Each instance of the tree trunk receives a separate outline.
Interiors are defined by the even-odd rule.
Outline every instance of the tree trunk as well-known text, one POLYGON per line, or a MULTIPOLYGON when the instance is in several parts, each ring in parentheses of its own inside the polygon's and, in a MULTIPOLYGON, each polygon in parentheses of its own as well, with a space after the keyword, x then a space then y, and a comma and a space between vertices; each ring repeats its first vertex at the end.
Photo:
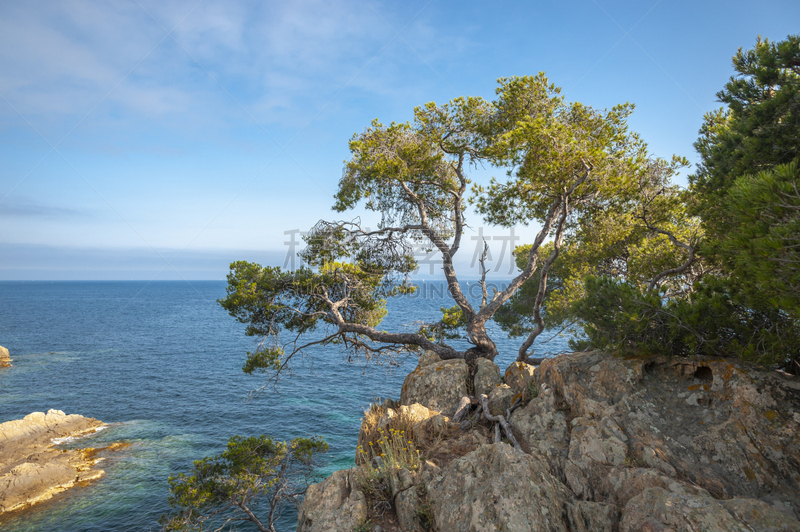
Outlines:
POLYGON ((467 361, 479 358, 485 358, 492 361, 498 354, 496 345, 485 331, 485 321, 472 319, 467 324, 467 330, 468 336, 475 345, 466 351, 465 358, 467 361))

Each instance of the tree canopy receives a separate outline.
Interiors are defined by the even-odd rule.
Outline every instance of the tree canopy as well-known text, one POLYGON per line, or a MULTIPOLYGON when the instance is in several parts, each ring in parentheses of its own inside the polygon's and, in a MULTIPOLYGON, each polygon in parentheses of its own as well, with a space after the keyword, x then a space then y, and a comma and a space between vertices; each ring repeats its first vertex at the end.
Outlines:
POLYGON ((193 462, 193 471, 188 475, 183 473, 169 477, 170 492, 169 503, 177 512, 161 518, 164 531, 236 530, 239 523, 249 522, 263 532, 276 532, 274 525, 287 503, 298 506, 312 478, 316 456, 328 451, 328 444, 318 438, 296 438, 289 442, 275 441, 270 436, 247 437, 235 436, 229 440, 226 450, 217 455, 193 462), (258 506, 266 501, 267 511, 262 515, 258 506))
POLYGON ((377 229, 366 229, 359 220, 321 221, 309 232, 303 257, 309 266, 292 272, 243 262, 232 264, 227 296, 220 303, 264 342, 247 359, 244 370, 283 370, 295 355, 313 344, 336 344, 366 356, 429 349, 443 358, 494 358, 498 351, 485 326, 493 318, 511 335, 522 338, 516 359, 531 361, 533 341, 548 327, 584 332, 584 340, 573 344, 643 352, 736 354, 768 363, 790 363, 798 358, 800 291, 800 186, 797 162, 800 139, 800 38, 791 36, 777 43, 759 38, 753 50, 739 50, 732 60, 736 74, 717 95, 727 107, 706 115, 696 147, 702 159, 685 191, 672 180, 689 163, 680 156, 667 160, 652 156, 641 138, 627 127, 631 103, 601 110, 566 100, 544 75, 498 79, 495 100, 464 96, 443 104, 428 103, 415 109, 413 122, 383 124, 376 120, 350 140, 350 149, 333 207, 338 213, 363 208, 381 215, 377 229), (503 289, 489 295, 483 268, 481 304, 473 305, 462 291, 453 260, 462 245, 469 203, 488 224, 504 227, 535 223, 540 229, 534 241, 514 251, 519 274, 503 289), (441 253, 442 271, 455 306, 443 308, 440 321, 422 324, 417 332, 389 332, 379 329, 389 297, 415 291, 407 276, 416 266, 413 254, 415 245, 441 253), (472 183, 468 172, 479 165, 501 174, 487 183, 472 183), (463 336, 473 346, 462 352, 446 342, 463 336), (325 334, 303 344, 305 333, 320 328, 325 334))
MULTIPOLYGON (((308 265, 293 272, 244 262, 232 263, 227 296, 219 302, 238 320, 247 324, 246 334, 264 337, 258 349, 248 355, 245 371, 286 369, 293 355, 312 345, 338 344, 369 357, 382 353, 430 349, 443 358, 494 358, 498 350, 486 331, 486 323, 532 277, 546 278, 562 248, 577 239, 611 210, 623 216, 626 203, 632 200, 643 182, 654 182, 651 217, 672 194, 654 184, 681 162, 652 161, 642 140, 626 125, 633 106, 625 103, 604 111, 566 100, 541 72, 538 76, 500 78, 494 100, 462 96, 444 104, 429 103, 415 109, 413 122, 383 124, 376 120, 350 140, 350 149, 333 207, 339 213, 359 207, 380 214, 379 227, 370 231, 358 221, 321 221, 310 231, 303 257, 308 265), (485 298, 475 307, 462 292, 453 261, 461 246, 466 225, 465 210, 470 201, 487 223, 502 226, 536 223, 541 227, 534 241, 519 258, 523 268, 504 290, 488 295, 484 270, 481 282, 485 298), (415 266, 413 251, 415 244, 441 252, 443 275, 456 306, 445 310, 441 322, 424 324, 417 333, 379 330, 387 297, 416 290, 407 277, 415 266), (486 184, 472 183, 467 172, 478 164, 506 174, 486 184), (458 329, 472 346, 463 352, 445 343, 458 329), (303 334, 318 328, 325 329, 323 338, 303 343, 303 334)), ((518 358, 526 361, 535 335, 523 341, 518 358)))
POLYGON ((773 42, 759 37, 754 48, 744 51, 740 48, 732 60, 736 74, 716 96, 728 107, 706 115, 700 138, 695 145, 702 159, 695 174, 690 177, 692 192, 696 199, 694 207, 711 237, 706 245, 706 253, 715 260, 723 276, 736 278, 738 284, 752 293, 761 292, 777 306, 799 319, 800 246, 796 237, 800 221, 800 203, 798 169, 800 162, 800 36, 789 36, 785 41, 773 42))
MULTIPOLYGON (((737 52, 732 61, 736 74, 716 96, 728 106, 706 115, 696 146, 701 159, 687 190, 679 190, 669 180, 686 161, 651 161, 647 175, 630 194, 605 204, 602 215, 579 227, 552 269, 552 280, 543 282, 538 275, 526 284, 497 315, 498 322, 513 336, 524 336, 532 330, 572 325, 584 340, 572 342, 574 347, 598 347, 630 354, 697 354, 734 355, 797 372, 800 353, 800 165, 800 38, 793 36, 776 43, 758 38, 754 49, 737 52), (536 316, 537 301, 547 301, 540 316, 536 316)), ((517 249, 517 265, 522 270, 528 245, 517 249)))

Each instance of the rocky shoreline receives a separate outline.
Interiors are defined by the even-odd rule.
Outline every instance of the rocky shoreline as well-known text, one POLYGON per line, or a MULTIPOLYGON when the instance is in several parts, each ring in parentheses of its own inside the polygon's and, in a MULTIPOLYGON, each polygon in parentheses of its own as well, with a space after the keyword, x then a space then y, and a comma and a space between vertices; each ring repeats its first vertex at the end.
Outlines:
POLYGON ((35 412, 19 420, 10 421, 0 424, 0 514, 22 509, 51 498, 56 494, 101 477, 105 472, 94 466, 104 459, 97 454, 103 451, 113 451, 129 445, 120 443, 99 449, 91 448, 64 450, 56 447, 57 443, 65 439, 85 436, 105 427, 105 423, 93 418, 87 418, 76 414, 68 415, 61 411, 51 409, 47 413, 35 412))
POLYGON ((364 488, 360 467, 340 471, 309 489, 298 516, 298 531, 483 531, 614 532, 695 530, 700 531, 800 531, 800 382, 796 377, 770 372, 729 359, 679 358, 623 359, 598 352, 563 354, 536 367, 515 363, 503 375, 493 363, 481 360, 471 368, 462 360, 440 361, 432 352, 421 356, 418 367, 406 377, 399 402, 388 401, 366 413, 359 442, 365 444, 372 424, 390 431, 402 420, 422 453, 419 466, 392 471, 383 498, 364 488), (480 411, 480 395, 486 396, 490 417, 506 416, 513 438, 498 438, 501 433, 480 411), (471 398, 459 422, 452 419, 464 395, 471 398))

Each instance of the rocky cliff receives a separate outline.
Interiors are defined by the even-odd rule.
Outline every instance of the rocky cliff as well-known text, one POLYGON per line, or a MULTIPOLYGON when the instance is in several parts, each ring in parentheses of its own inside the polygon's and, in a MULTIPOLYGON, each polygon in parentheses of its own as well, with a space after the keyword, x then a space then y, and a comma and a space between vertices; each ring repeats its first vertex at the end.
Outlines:
POLYGON ((596 352, 566 354, 545 361, 537 368, 515 363, 502 376, 498 367, 485 361, 470 369, 463 361, 441 361, 428 352, 404 382, 399 406, 389 401, 366 417, 359 440, 365 445, 375 427, 400 431, 401 421, 422 453, 420 463, 390 471, 383 493, 364 481, 364 471, 380 463, 380 459, 330 477, 309 490, 299 515, 298 531, 405 531, 641 531, 800 531, 800 383, 797 378, 723 359, 622 359, 596 352), (458 402, 463 395, 472 396, 472 401, 458 402), (401 414, 414 409, 415 417, 401 414))

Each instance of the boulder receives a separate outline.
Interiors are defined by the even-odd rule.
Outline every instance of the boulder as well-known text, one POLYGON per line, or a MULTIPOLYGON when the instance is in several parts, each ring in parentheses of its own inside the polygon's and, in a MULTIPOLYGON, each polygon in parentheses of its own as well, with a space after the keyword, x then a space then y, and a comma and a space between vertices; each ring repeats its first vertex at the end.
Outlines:
POLYGON ((440 414, 438 414, 426 419, 420 421, 413 426, 412 433, 417 444, 427 447, 439 440, 447 438, 450 434, 452 430, 449 422, 449 418, 440 414))
POLYGON ((523 532, 538 531, 567 532, 562 516, 565 512, 564 504, 570 497, 569 490, 557 479, 553 477, 545 460, 537 456, 526 455, 503 443, 482 446, 467 455, 453 461, 438 474, 422 474, 435 522, 439 530, 448 530, 465 532, 490 531, 523 532))
POLYGON ((482 445, 488 444, 492 441, 487 434, 478 430, 472 430, 461 433, 456 428, 456 436, 445 439, 441 439, 433 444, 425 453, 429 460, 426 462, 432 465, 444 466, 454 459, 464 456, 476 450, 482 445))
POLYGON ((493 389, 498 385, 502 383, 502 380, 498 366, 488 359, 482 358, 476 359, 476 369, 473 381, 474 395, 477 396, 484 394, 488 396, 493 389))
POLYGON ((0 367, 5 367, 10 366, 10 355, 8 349, 0 345, 0 367))
POLYGON ((403 467, 398 470, 391 473, 389 477, 389 485, 392 497, 396 497, 401 492, 411 488, 414 484, 414 479, 411 473, 407 468, 403 467))
POLYGON ((517 361, 512 363, 507 369, 504 376, 504 382, 512 388, 516 392, 525 394, 528 393, 529 385, 534 381, 535 367, 526 363, 517 361))
POLYGON ((399 405, 398 403, 390 398, 386 398, 381 405, 382 408, 386 410, 389 409, 396 409, 399 405))
POLYGON ((319 483, 309 486, 304 499, 298 511, 298 521, 297 532, 351 532, 356 527, 364 523, 367 517, 367 504, 363 493, 356 488, 356 469, 335 471, 330 477, 319 483))
POLYGON ((410 405, 403 405, 399 407, 398 412, 401 419, 405 422, 413 425, 426 420, 437 415, 439 413, 434 410, 427 408, 419 403, 415 403, 410 405))
POLYGON ((432 364, 441 362, 441 358, 433 351, 425 350, 419 357, 418 362, 418 366, 421 367, 426 366, 432 364))
POLYGON ((415 488, 412 487, 397 494, 394 500, 397 519, 402 532, 423 532, 423 528, 418 513, 420 501, 415 488))
POLYGON ((492 389, 488 397, 488 405, 490 413, 495 416, 500 415, 505 416, 507 411, 511 406, 516 396, 515 392, 506 384, 501 384, 492 389))
POLYGON ((467 394, 467 380, 469 376, 469 369, 465 361, 460 359, 454 359, 420 365, 405 378, 402 388, 400 403, 404 405, 411 405, 417 403, 448 416, 452 416, 461 398, 467 394))

